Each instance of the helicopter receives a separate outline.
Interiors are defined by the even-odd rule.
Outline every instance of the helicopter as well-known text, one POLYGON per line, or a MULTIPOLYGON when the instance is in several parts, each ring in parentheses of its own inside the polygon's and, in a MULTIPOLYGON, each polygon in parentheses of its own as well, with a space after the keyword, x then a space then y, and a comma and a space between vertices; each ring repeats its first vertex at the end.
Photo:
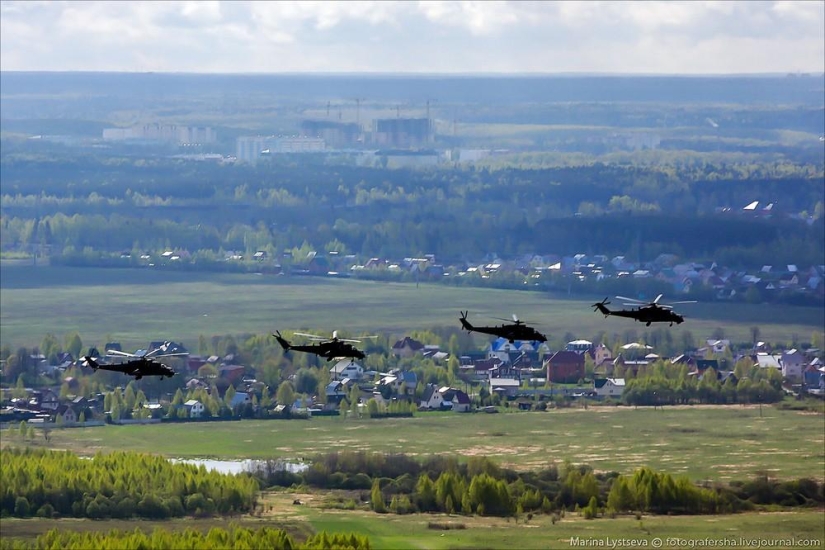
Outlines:
POLYGON ((144 376, 160 376, 161 380, 165 377, 173 377, 176 373, 172 368, 156 359, 168 357, 189 355, 188 352, 168 352, 170 342, 165 342, 161 347, 142 354, 133 354, 115 350, 107 350, 107 356, 128 357, 126 362, 112 364, 102 363, 95 359, 100 356, 96 349, 92 348, 88 355, 84 356, 83 366, 88 366, 95 370, 106 370, 135 376, 135 380, 139 380, 144 376))
MULTIPOLYGON (((546 336, 518 319, 514 313, 512 316, 514 323, 510 324, 502 324, 501 326, 485 327, 477 327, 472 325, 467 319, 468 311, 461 312, 460 321, 463 328, 469 332, 473 331, 493 335, 508 339, 511 344, 516 340, 547 342, 546 336)), ((504 318, 499 320, 507 321, 504 318)))
POLYGON ((315 354, 315 355, 325 358, 328 362, 336 358, 365 359, 365 354, 353 346, 352 343, 359 343, 361 340, 338 338, 337 331, 333 331, 331 339, 324 337, 311 334, 296 332, 295 335, 303 336, 318 342, 317 344, 299 345, 294 345, 289 342, 281 335, 278 330, 273 335, 286 352, 292 350, 315 354))
POLYGON ((611 315, 614 316, 631 318, 644 323, 649 326, 654 322, 668 322, 673 327, 673 323, 680 324, 684 321, 684 317, 674 312, 672 308, 673 304, 695 303, 695 301, 679 301, 672 304, 660 304, 659 301, 662 297, 661 293, 651 302, 645 302, 631 298, 620 296, 616 296, 617 299, 628 301, 624 305, 632 306, 634 309, 611 310, 606 307, 609 303, 606 297, 603 301, 593 304, 594 311, 598 310, 607 317, 611 315))

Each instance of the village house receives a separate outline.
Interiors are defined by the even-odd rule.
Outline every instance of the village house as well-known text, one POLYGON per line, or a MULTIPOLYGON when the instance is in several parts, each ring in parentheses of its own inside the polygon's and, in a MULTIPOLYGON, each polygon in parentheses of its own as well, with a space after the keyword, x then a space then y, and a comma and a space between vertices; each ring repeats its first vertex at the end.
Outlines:
POLYGON ((468 395, 463 391, 459 389, 448 387, 443 387, 438 390, 443 399, 443 406, 449 408, 455 412, 469 412, 471 408, 471 401, 468 395))
POLYGON ((56 411, 59 406, 59 399, 57 394, 53 390, 48 389, 30 391, 27 406, 28 409, 34 411, 56 411))
POLYGON ((532 368, 532 363, 539 363, 540 353, 547 353, 549 350, 545 343, 535 341, 517 340, 511 343, 507 338, 499 337, 494 340, 490 343, 490 347, 487 353, 487 359, 496 358, 506 365, 512 365, 517 368, 532 368))
POLYGON ((355 382, 348 378, 343 378, 345 379, 332 381, 325 387, 326 403, 327 403, 326 408, 331 409, 336 408, 341 401, 348 396, 349 393, 355 382))
POLYGON ((349 358, 339 360, 334 366, 330 368, 330 374, 334 380, 343 380, 345 377, 356 381, 361 379, 364 375, 364 370, 362 366, 349 358))
POLYGON ((395 356, 405 358, 413 357, 415 355, 422 352, 424 348, 424 344, 410 337, 405 337, 392 345, 392 352, 395 356))
POLYGON ((490 359, 476 359, 468 364, 461 364, 459 368, 463 378, 466 380, 477 381, 485 381, 489 379, 491 375, 490 373, 498 368, 501 364, 501 360, 497 358, 490 359))
POLYGON ((504 397, 511 398, 517 394, 521 384, 520 380, 511 378, 489 378, 489 390, 491 394, 497 394, 504 398, 504 397))
POLYGON ((591 357, 593 358, 595 367, 599 367, 605 364, 612 364, 613 355, 611 350, 604 344, 600 344, 594 348, 591 353, 591 357))
POLYGON ((226 380, 231 384, 234 384, 241 379, 245 371, 245 367, 240 365, 225 364, 218 367, 218 376, 226 380))
POLYGON ((434 384, 427 384, 419 402, 419 409, 434 410, 440 409, 444 401, 442 394, 439 392, 439 388, 434 384))
POLYGON ((187 417, 192 418, 199 418, 203 416, 205 409, 204 405, 198 400, 193 399, 185 402, 182 405, 187 412, 187 417))
POLYGON ((67 404, 61 404, 56 408, 55 413, 55 422, 58 422, 58 419, 63 423, 68 425, 76 423, 78 420, 78 416, 73 407, 67 404))
POLYGON ((621 397, 625 387, 625 379, 621 378, 598 378, 594 380, 594 390, 597 396, 603 398, 609 398, 618 399, 621 397))
POLYGON ((781 371, 781 365, 779 360, 781 356, 774 355, 767 353, 762 352, 758 352, 756 356, 756 365, 762 368, 774 368, 781 371))
POLYGON ((585 374, 585 364, 584 355, 573 351, 562 350, 555 353, 545 361, 545 365, 547 373, 547 380, 553 383, 575 383, 584 378, 585 374))
POLYGON ((814 389, 814 393, 825 392, 825 365, 816 357, 805 369, 803 373, 803 384, 809 391, 814 389))
POLYGON ((394 369, 381 378, 377 384, 379 391, 383 387, 389 387, 392 395, 412 395, 417 385, 417 377, 415 373, 411 371, 402 371, 398 369, 394 369))
POLYGON ((244 407, 252 402, 250 394, 246 392, 236 392, 233 397, 229 404, 229 408, 233 411, 238 411, 242 407, 244 407))
POLYGON ((806 361, 802 353, 796 349, 790 349, 792 350, 783 351, 779 359, 782 375, 784 379, 794 382, 800 382, 802 378, 802 374, 807 362, 806 361))

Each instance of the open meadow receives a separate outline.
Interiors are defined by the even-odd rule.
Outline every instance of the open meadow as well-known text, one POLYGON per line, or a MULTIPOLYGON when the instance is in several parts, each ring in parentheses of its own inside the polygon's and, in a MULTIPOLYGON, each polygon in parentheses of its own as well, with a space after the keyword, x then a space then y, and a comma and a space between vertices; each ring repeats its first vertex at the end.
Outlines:
MULTIPOLYGON (((566 461, 593 466, 596 470, 629 474, 642 465, 675 475, 686 475, 694 480, 728 481, 749 479, 761 472, 780 479, 825 478, 825 415, 783 410, 768 406, 749 406, 669 406, 663 409, 604 406, 536 412, 516 412, 495 414, 419 413, 413 418, 381 419, 357 419, 338 417, 317 417, 307 420, 251 420, 220 422, 114 426, 52 430, 47 443, 39 432, 30 445, 70 450, 81 455, 117 450, 156 453, 172 458, 271 459, 300 460, 339 450, 358 450, 419 456, 442 454, 457 456, 460 460, 472 456, 485 456, 502 465, 519 470, 536 470, 566 461)), ((2 446, 26 444, 5 430, 2 439, 2 446)))
MULTIPOLYGON (((266 334, 275 330, 309 329, 327 332, 343 330, 353 333, 385 333, 399 338, 412 330, 458 325, 459 311, 468 310, 495 325, 488 317, 508 317, 514 313, 534 324, 551 338, 570 333, 582 338, 592 338, 601 331, 618 335, 634 329, 641 336, 647 327, 622 318, 607 318, 594 313, 590 304, 605 297, 560 298, 543 292, 457 287, 441 284, 387 283, 347 279, 282 277, 268 275, 173 272, 147 269, 102 269, 38 266, 8 261, 0 262, 0 345, 35 346, 50 332, 58 337, 78 331, 84 344, 101 344, 106 341, 120 341, 128 350, 143 346, 150 340, 172 339, 192 348, 200 336, 266 334)), ((761 339, 774 342, 808 341, 813 331, 823 329, 823 311, 819 308, 770 305, 700 303, 683 306, 686 322, 668 329, 676 342, 686 330, 698 340, 709 337, 720 327, 731 341, 750 341, 752 326, 759 326, 761 339)), ((479 347, 488 339, 478 338, 479 347)))

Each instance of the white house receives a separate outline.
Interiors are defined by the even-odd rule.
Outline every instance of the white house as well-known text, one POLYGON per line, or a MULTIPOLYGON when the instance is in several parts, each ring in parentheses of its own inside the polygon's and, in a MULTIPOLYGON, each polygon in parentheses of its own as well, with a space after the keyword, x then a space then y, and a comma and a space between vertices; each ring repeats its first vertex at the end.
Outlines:
POLYGON ((706 342, 707 347, 711 349, 712 353, 717 354, 722 354, 730 348, 730 341, 727 339, 707 339, 706 342))
POLYGON ((203 404, 197 400, 193 399, 192 400, 186 401, 183 405, 189 412, 188 416, 191 418, 200 418, 203 414, 205 409, 203 404))
POLYGON ((625 387, 625 378, 602 378, 594 380, 594 390, 599 397, 617 398, 621 397, 625 387))
POLYGON ((439 388, 434 384, 427 384, 421 398, 419 404, 419 408, 430 409, 440 409, 444 400, 443 395, 439 392, 439 388))
POLYGON ((756 357, 757 359, 757 365, 761 368, 772 368, 781 369, 781 366, 779 362, 779 356, 777 356, 762 352, 758 352, 756 357))
POLYGON ((489 378, 489 387, 490 393, 498 393, 502 396, 511 396, 516 394, 521 384, 519 380, 506 378, 489 378))
POLYGON ((783 351, 780 358, 781 371, 784 378, 798 381, 801 380, 804 368, 807 366, 805 358, 802 353, 796 349, 792 349, 787 351, 783 351))
POLYGON ((330 372, 334 380, 340 380, 346 378, 353 380, 360 380, 364 374, 364 368, 350 359, 342 359, 335 364, 330 370, 330 372))

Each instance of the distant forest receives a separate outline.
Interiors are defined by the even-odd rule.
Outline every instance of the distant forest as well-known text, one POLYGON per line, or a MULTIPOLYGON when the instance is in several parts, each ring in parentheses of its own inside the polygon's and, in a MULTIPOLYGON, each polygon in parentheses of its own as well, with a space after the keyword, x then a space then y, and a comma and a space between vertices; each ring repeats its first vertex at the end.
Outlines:
POLYGON ((286 157, 257 165, 217 165, 166 159, 111 158, 92 155, 59 155, 3 154, 2 159, 2 250, 20 250, 34 244, 49 246, 53 254, 88 249, 108 253, 178 249, 201 251, 277 252, 307 245, 313 249, 366 256, 399 257, 432 254, 443 261, 479 259, 492 252, 507 258, 522 254, 590 254, 627 255, 635 261, 648 261, 665 252, 687 259, 706 259, 738 268, 787 263, 816 266, 825 263, 825 232, 823 228, 823 166, 788 164, 607 165, 597 162, 574 167, 389 169, 326 164, 322 158, 286 157), (775 204, 770 219, 746 214, 741 208, 755 200, 775 204))

